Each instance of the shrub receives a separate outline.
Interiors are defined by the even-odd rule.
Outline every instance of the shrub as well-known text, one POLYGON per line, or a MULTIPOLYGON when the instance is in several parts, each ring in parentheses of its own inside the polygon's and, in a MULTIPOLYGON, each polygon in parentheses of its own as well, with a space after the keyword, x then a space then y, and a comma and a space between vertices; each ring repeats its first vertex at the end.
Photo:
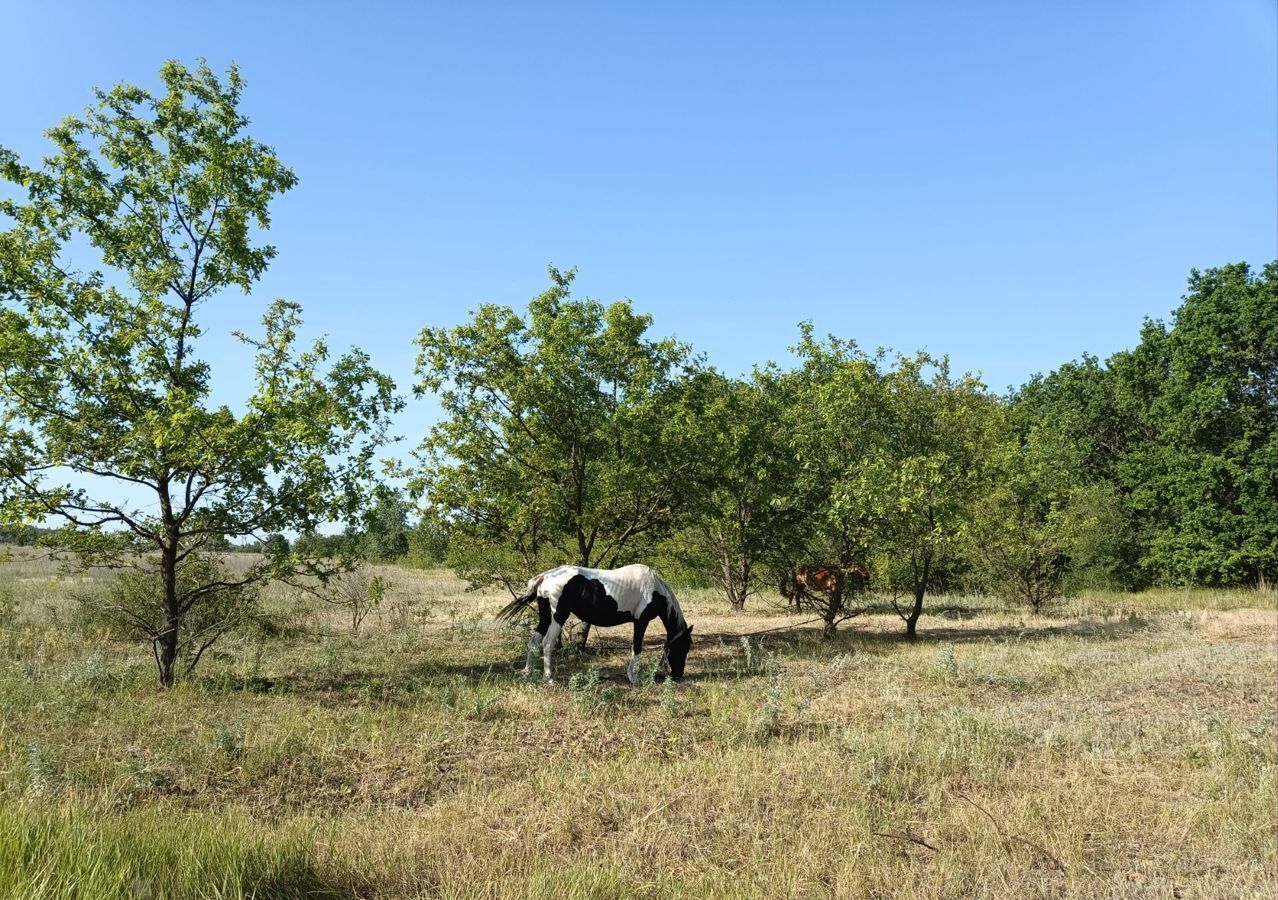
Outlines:
POLYGON ((234 723, 228 724, 217 724, 211 736, 210 741, 214 749, 223 755, 228 762, 237 762, 243 758, 247 728, 247 711, 240 710, 234 723))
POLYGON ((954 648, 948 644, 940 649, 934 662, 927 671, 927 679, 935 683, 951 684, 959 681, 959 665, 954 648))
POLYGON ((68 683, 94 687, 101 686, 110 682, 112 676, 103 654, 100 650, 95 650, 82 656, 77 656, 68 660, 63 672, 63 680, 68 683))
MULTIPOLYGON (((221 560, 213 556, 192 555, 178 565, 177 591, 180 602, 190 605, 182 618, 182 629, 178 646, 178 658, 185 661, 185 674, 190 674, 205 651, 221 636, 256 619, 259 608, 259 591, 251 585, 234 586, 221 560), (206 585, 227 581, 228 588, 208 592, 206 585)), ((158 642, 166 621, 163 584, 158 570, 128 572, 115 576, 108 584, 105 592, 82 592, 72 595, 77 604, 75 623, 83 630, 100 632, 115 640, 158 642)))
POLYGON ((780 681, 780 667, 776 654, 768 653, 762 662, 761 667, 766 676, 767 684, 764 703, 755 717, 754 730, 757 737, 766 738, 774 736, 778 733, 781 711, 784 698, 784 689, 780 681))
POLYGON ((34 741, 27 746, 24 758, 27 780, 27 792, 36 797, 49 797, 59 793, 64 779, 62 763, 56 752, 39 741, 34 741))
POLYGON ((365 619, 369 613, 383 601, 387 593, 388 582, 380 576, 373 575, 368 568, 362 567, 333 578, 320 596, 326 603, 343 608, 348 613, 351 635, 358 635, 365 619))
POLYGON ((602 683, 598 667, 592 663, 586 671, 573 674, 569 680, 568 689, 573 702, 579 707, 588 711, 597 711, 607 707, 616 702, 618 695, 615 687, 602 683))

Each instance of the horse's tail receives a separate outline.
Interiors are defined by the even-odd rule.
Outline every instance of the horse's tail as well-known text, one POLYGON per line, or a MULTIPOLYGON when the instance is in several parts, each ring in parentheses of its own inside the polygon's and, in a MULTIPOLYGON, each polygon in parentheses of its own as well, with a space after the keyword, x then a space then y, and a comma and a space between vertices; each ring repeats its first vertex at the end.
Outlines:
POLYGON ((538 577, 525 593, 517 597, 499 611, 494 618, 499 621, 513 621, 537 596, 537 592, 542 579, 538 577))

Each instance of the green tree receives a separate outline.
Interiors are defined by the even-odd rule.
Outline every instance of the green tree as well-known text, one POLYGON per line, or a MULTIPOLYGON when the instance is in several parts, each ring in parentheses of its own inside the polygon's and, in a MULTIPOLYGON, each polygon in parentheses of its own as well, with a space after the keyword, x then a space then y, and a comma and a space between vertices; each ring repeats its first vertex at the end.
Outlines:
POLYGON ((408 551, 404 559, 404 565, 415 568, 431 568, 445 564, 449 554, 449 534, 443 524, 433 518, 425 517, 412 526, 408 533, 408 551))
MULTIPOLYGON (((1143 580, 1140 568, 1141 542, 1127 502, 1128 490, 1120 476, 1121 463, 1133 446, 1153 438, 1144 416, 1145 402, 1121 384, 1114 372, 1094 356, 1085 354, 1080 361, 1066 363, 1046 376, 1037 375, 1010 396, 1011 415, 1020 441, 1029 441, 1032 430, 1036 447, 1026 453, 1048 457, 1030 464, 1031 468, 1055 480, 1068 472, 1075 492, 1072 515, 1091 525, 1079 533, 1057 534, 1055 542, 1069 541, 1071 548, 1067 569, 1085 583, 1114 587, 1136 588, 1143 580)), ((1060 502, 1059 483, 1041 488, 1022 479, 1017 484, 1018 502, 1035 502, 1032 497, 1051 497, 1060 502)), ((1000 461, 1006 465, 1017 465, 1015 458, 1000 461)), ((1040 520, 1030 517, 1027 528, 1040 520)))
POLYGON ((702 475, 693 518, 676 539, 679 555, 723 590, 733 608, 743 608, 748 597, 757 591, 761 573, 785 560, 784 547, 792 543, 795 526, 794 510, 783 505, 786 486, 794 479, 794 462, 783 424, 785 408, 781 374, 773 369, 762 369, 749 380, 733 380, 712 372, 703 373, 698 390, 688 398, 696 410, 690 417, 702 475))
POLYGON ((1058 594, 1066 570, 1072 535, 1070 513, 1072 497, 1077 489, 1077 475, 1066 463, 1050 432, 1031 426, 1022 431, 1010 421, 989 456, 990 479, 986 490, 979 495, 969 534, 971 551, 993 590, 1010 600, 1025 603, 1037 612, 1058 594))
POLYGON ((1019 416, 1035 421, 1057 441, 1073 448, 1097 527, 1109 537, 1102 542, 1089 537, 1086 551, 1076 542, 1071 567, 1097 572, 1132 588, 1155 582, 1234 584, 1271 584, 1278 564, 1278 417, 1275 391, 1278 375, 1278 266, 1270 262, 1259 275, 1242 263, 1190 274, 1189 290, 1171 325, 1147 320, 1138 347, 1113 355, 1104 366, 1093 356, 1031 380, 1013 398, 1019 416))
POLYGON ((416 393, 437 392, 443 415, 418 450, 410 484, 432 515, 448 526, 450 563, 473 584, 500 582, 513 590, 521 588, 529 574, 566 561, 585 566, 610 566, 652 547, 685 511, 697 461, 690 441, 692 409, 681 401, 689 349, 672 339, 648 340, 651 317, 635 313, 626 300, 608 305, 570 297, 574 273, 550 269, 551 287, 530 302, 526 318, 504 306, 482 305, 467 323, 453 329, 425 328, 419 338, 416 393))
POLYGON ((299 535, 292 545, 293 552, 309 557, 322 558, 333 560, 352 560, 360 558, 358 541, 346 533, 322 534, 310 531, 299 535))
POLYGON ((1129 505, 1146 541, 1141 565, 1150 579, 1209 584, 1271 583, 1278 574, 1278 263, 1270 263, 1257 275, 1244 262, 1190 274, 1189 289, 1170 326, 1147 321, 1137 350, 1116 356, 1110 364, 1124 392, 1133 398, 1134 416, 1143 426, 1146 438, 1132 447, 1120 464, 1119 475, 1129 492, 1129 505))
POLYGON ((290 553, 292 548, 289 541, 286 536, 280 533, 272 533, 267 535, 261 546, 261 553, 267 556, 283 557, 290 553))
POLYGON ((904 609, 896 608, 906 626, 906 638, 914 639, 926 594, 939 567, 958 554, 980 496, 987 489, 990 457, 998 436, 998 406, 978 378, 970 374, 952 377, 947 359, 922 353, 899 357, 879 382, 878 423, 857 480, 840 488, 833 502, 873 522, 871 539, 878 560, 876 580, 895 593, 905 593, 913 601, 904 609))
POLYGON ((375 562, 393 562, 402 558, 409 552, 409 535, 408 520, 410 505, 398 491, 384 485, 376 488, 373 505, 363 515, 360 529, 352 533, 352 539, 357 541, 360 554, 364 559, 375 562))
MULTIPOLYGON (((791 572, 803 566, 836 567, 845 571, 866 564, 871 550, 876 511, 867 500, 866 465, 882 435, 883 414, 882 377, 879 367, 884 354, 867 355, 852 341, 830 336, 823 342, 815 337, 810 323, 802 323, 799 343, 793 349, 800 359, 800 367, 781 376, 777 389, 784 412, 784 429, 794 467, 792 477, 778 485, 781 495, 773 501, 785 518, 774 547, 782 558, 780 567, 791 572)), ((824 618, 826 636, 833 634, 839 622, 858 613, 849 607, 843 580, 834 590, 810 597, 824 618)))
POLYGON ((10 228, 0 234, 0 511, 6 522, 50 520, 66 526, 56 540, 84 563, 156 573, 161 602, 134 614, 135 624, 152 642, 161 686, 174 683, 180 654, 193 666, 200 648, 183 631, 199 609, 271 578, 324 571, 324 564, 289 553, 269 554, 239 574, 208 563, 210 541, 313 529, 328 518, 351 519, 366 505, 374 450, 384 440, 387 416, 399 406, 391 383, 354 350, 333 360, 324 341, 298 349, 299 306, 278 300, 266 309, 260 336, 238 335, 255 354, 255 386, 238 413, 211 401, 211 366, 196 356, 200 311, 229 286, 249 291, 276 252, 257 238, 269 225, 269 203, 297 181, 269 147, 250 138, 239 106, 243 84, 236 67, 220 80, 204 63, 192 71, 172 61, 162 67, 160 94, 125 84, 96 94, 96 102, 81 116, 68 118, 48 133, 56 148, 39 168, 26 167, 13 152, 0 151, 0 171, 21 198, 0 203, 10 228))

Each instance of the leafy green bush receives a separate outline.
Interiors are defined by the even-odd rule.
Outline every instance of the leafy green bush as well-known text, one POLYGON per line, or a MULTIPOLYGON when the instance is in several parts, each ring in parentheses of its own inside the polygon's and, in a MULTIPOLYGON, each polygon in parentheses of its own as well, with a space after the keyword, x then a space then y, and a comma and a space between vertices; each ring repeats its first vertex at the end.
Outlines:
POLYGON ((24 755, 24 762, 27 780, 27 792, 34 797, 49 797, 58 793, 61 789, 64 779, 62 762, 57 753, 41 742, 36 741, 29 744, 24 755))
POLYGON ((764 703, 758 712, 753 723, 756 737, 765 739, 775 736, 779 730, 781 712, 784 699, 784 688, 781 683, 779 661, 774 653, 769 653, 762 659, 761 668, 766 677, 767 684, 764 703))
POLYGON ((568 689, 573 702, 579 707, 588 711, 598 711, 615 703, 618 698, 618 693, 615 687, 603 684, 597 665, 591 664, 586 671, 573 674, 569 680, 568 689))
MULTIPOLYGON (((73 595, 76 605, 72 623, 80 632, 100 634, 118 641, 149 641, 164 628, 165 617, 163 584, 158 568, 147 571, 130 571, 118 575, 108 582, 105 590, 84 590, 73 595)), ((260 593, 250 585, 202 594, 185 614, 178 655, 191 668, 204 648, 226 632, 245 625, 257 618, 260 593)), ((178 597, 184 601, 195 591, 228 577, 223 562, 215 556, 191 555, 178 566, 178 597)))

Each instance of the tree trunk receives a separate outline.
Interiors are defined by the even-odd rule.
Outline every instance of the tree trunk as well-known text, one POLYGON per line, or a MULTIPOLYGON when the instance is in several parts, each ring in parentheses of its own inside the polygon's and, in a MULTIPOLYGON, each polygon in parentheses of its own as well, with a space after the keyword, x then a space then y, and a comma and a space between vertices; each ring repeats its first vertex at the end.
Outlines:
POLYGON ((798 585, 794 569, 787 569, 780 574, 779 589, 782 596, 787 602, 787 611, 792 605, 794 614, 800 614, 802 610, 802 603, 803 593, 800 585, 798 585))
POLYGON ((177 548, 175 543, 164 548, 161 554, 161 566, 164 594, 164 609, 165 613, 163 630, 157 638, 156 660, 158 669, 158 683, 161 688, 170 688, 175 684, 181 614, 177 589, 177 548))
POLYGON ((844 586, 841 578, 836 581, 833 590, 826 596, 823 611, 823 638, 830 639, 835 635, 839 619, 844 609, 844 586))
POLYGON ((924 588, 920 586, 916 586, 914 593, 914 602, 910 612, 905 620, 906 628, 906 636, 908 640, 912 640, 916 639, 916 627, 923 608, 924 588))
POLYGON ((916 578, 914 586, 914 602, 909 614, 905 619, 907 640, 912 641, 916 639, 916 628, 923 609, 924 598, 930 573, 930 566, 931 558, 930 553, 925 556, 920 577, 916 578))
POLYGON ((740 567, 739 572, 740 578, 735 577, 738 573, 733 570, 732 561, 725 556, 721 566, 724 578, 725 593, 732 609, 738 611, 744 609, 748 592, 750 573, 750 563, 744 559, 739 560, 740 567))

